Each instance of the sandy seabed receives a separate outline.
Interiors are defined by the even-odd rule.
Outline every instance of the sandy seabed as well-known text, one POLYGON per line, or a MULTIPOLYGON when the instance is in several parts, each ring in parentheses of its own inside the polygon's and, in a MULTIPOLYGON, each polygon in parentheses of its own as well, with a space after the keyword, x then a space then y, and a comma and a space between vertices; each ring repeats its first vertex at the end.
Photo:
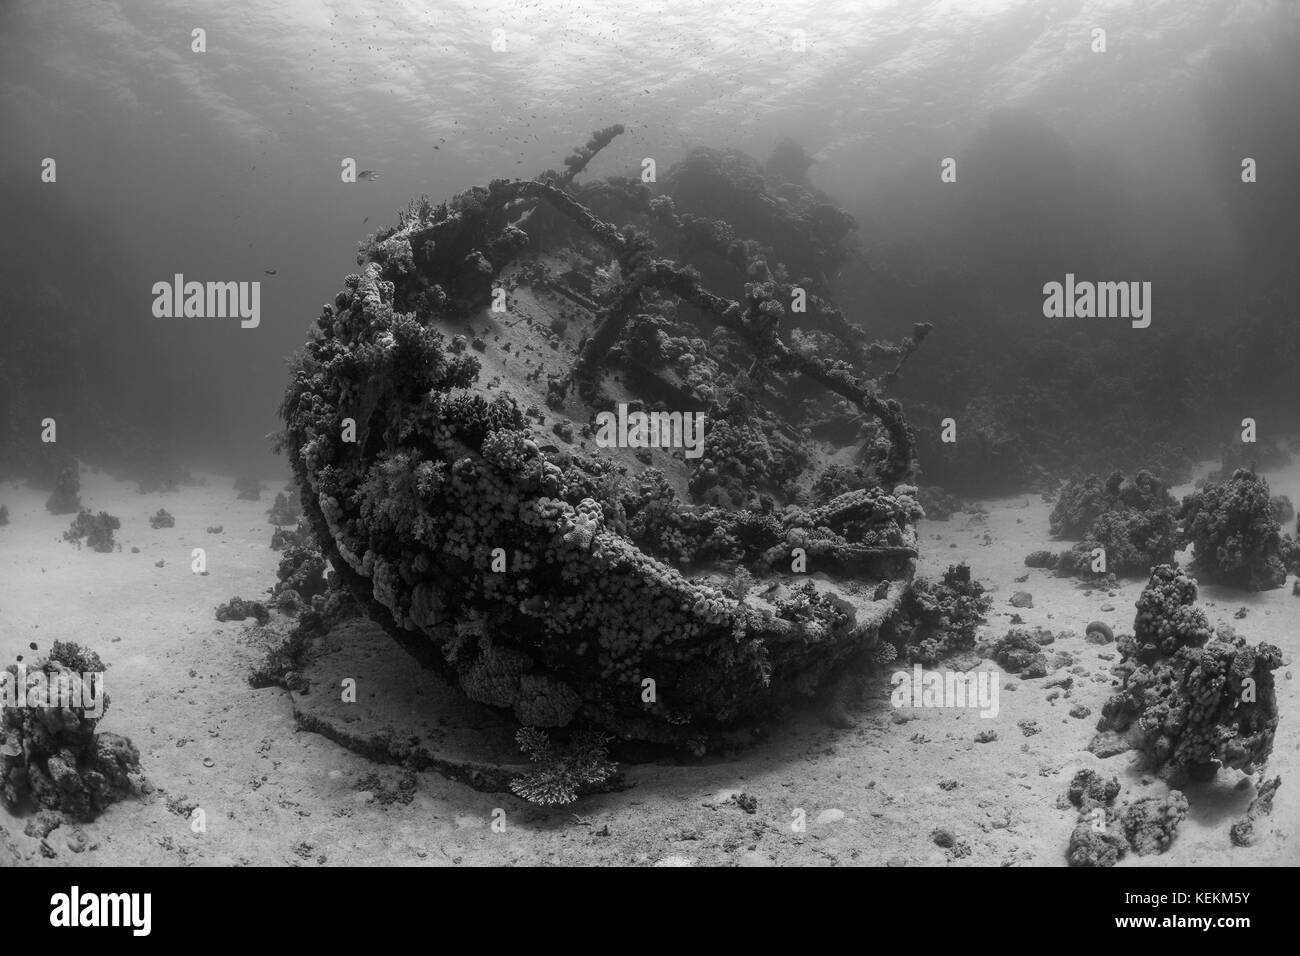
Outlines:
MULTIPOLYGON (((105 659, 111 705, 99 729, 126 735, 137 745, 152 793, 113 805, 93 823, 28 835, 28 820, 0 807, 0 865, 314 865, 421 864, 1062 866, 1076 811, 1060 801, 1074 772, 1087 766, 1120 777, 1123 801, 1168 792, 1165 784, 1129 769, 1131 754, 1099 759, 1085 750, 1110 687, 1109 667, 1117 650, 1084 641, 1086 623, 1099 619, 1130 633, 1142 581, 1127 581, 1110 593, 1022 566, 1026 553, 1049 546, 1048 505, 1032 495, 979 502, 985 512, 922 523, 923 575, 966 560, 995 599, 983 636, 1001 636, 1018 613, 1026 624, 1069 633, 1044 650, 1068 652, 1081 667, 1068 694, 1051 699, 1045 680, 1004 675, 998 716, 982 719, 975 710, 893 709, 887 676, 872 678, 850 709, 856 727, 832 730, 810 714, 797 716, 752 748, 687 765, 626 765, 623 790, 585 797, 566 808, 536 808, 507 793, 481 792, 439 774, 374 762, 299 726, 288 691, 252 688, 246 677, 265 651, 251 623, 218 623, 213 608, 235 595, 260 599, 274 580, 280 554, 270 549, 269 501, 237 501, 228 478, 209 475, 206 484, 150 496, 99 473, 83 472, 82 502, 121 517, 120 552, 101 554, 62 541, 70 519, 45 512, 45 494, 17 485, 0 486, 12 520, 0 532, 0 661, 34 660, 57 639, 81 642, 105 659), (147 519, 161 507, 176 515, 175 528, 152 530, 147 519), (191 573, 191 550, 206 548, 208 575, 191 573), (1013 608, 1008 599, 1018 589, 1032 593, 1033 608, 1013 608), (204 811, 205 832, 191 829, 192 808, 204 811), (953 846, 942 848, 932 837, 939 828, 951 833, 953 846), (1092 710, 1087 718, 1068 715, 1078 703, 1092 710), (975 743, 977 733, 996 730, 992 742, 975 743)), ((1286 661, 1277 674, 1281 724, 1267 774, 1284 782, 1252 848, 1233 847, 1228 826, 1245 813, 1255 789, 1237 770, 1184 790, 1192 806, 1171 849, 1160 856, 1127 857, 1119 866, 1300 864, 1300 733, 1300 693, 1291 673, 1300 609, 1289 580, 1284 588, 1257 594, 1203 585, 1199 601, 1213 624, 1230 623, 1250 641, 1281 646, 1286 661)), ((1300 463, 1269 476, 1272 492, 1300 501, 1300 463)))

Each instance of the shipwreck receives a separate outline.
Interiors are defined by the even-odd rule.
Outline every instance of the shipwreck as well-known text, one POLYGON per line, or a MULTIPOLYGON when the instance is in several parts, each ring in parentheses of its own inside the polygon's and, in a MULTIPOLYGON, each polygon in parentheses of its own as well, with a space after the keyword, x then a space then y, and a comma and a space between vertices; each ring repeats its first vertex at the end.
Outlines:
POLYGON ((915 575, 917 552, 914 436, 899 404, 883 393, 930 329, 924 323, 899 342, 872 341, 827 298, 831 275, 851 257, 852 220, 793 173, 784 178, 734 151, 696 150, 654 186, 629 178, 576 181, 623 127, 600 130, 557 170, 526 180, 496 180, 437 205, 424 198, 362 245, 358 271, 321 313, 292 364, 281 439, 313 530, 339 581, 405 649, 481 703, 508 711, 524 726, 560 736, 578 730, 698 752, 744 736, 793 703, 816 695, 847 669, 894 658, 891 628, 915 575), (620 411, 698 416, 706 425, 701 451, 596 441, 599 422, 620 411))

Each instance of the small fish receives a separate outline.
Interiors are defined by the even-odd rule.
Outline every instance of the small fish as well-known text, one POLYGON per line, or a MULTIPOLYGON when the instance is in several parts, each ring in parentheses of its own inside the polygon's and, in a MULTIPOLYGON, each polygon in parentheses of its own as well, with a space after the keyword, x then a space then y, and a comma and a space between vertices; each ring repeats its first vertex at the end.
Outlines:
POLYGON ((367 169, 360 171, 357 175, 358 180, 376 181, 379 177, 379 172, 367 169))
POLYGON ((369 221, 368 220, 369 217, 368 216, 364 218, 363 219, 363 223, 361 224, 364 224, 369 221))
POLYGON ((264 270, 265 274, 274 276, 278 274, 278 270, 264 270))

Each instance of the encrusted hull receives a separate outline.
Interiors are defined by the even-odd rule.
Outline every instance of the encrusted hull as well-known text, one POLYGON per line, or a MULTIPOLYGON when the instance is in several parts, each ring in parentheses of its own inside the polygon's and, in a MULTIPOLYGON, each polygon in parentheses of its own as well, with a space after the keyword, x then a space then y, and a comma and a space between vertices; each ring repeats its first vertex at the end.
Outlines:
POLYGON ((286 449, 323 551, 345 583, 407 648, 453 677, 471 699, 510 711, 522 724, 541 728, 596 727, 628 739, 704 748, 721 737, 754 727, 789 704, 816 693, 833 672, 872 649, 903 598, 915 570, 918 505, 905 474, 911 435, 896 406, 840 365, 795 352, 751 313, 707 291, 672 261, 655 259, 552 185, 497 183, 450 211, 425 208, 368 248, 363 269, 322 313, 285 401, 286 449), (608 329, 623 306, 633 321, 682 315, 664 305, 670 293, 692 310, 692 330, 709 322, 768 357, 772 374, 743 393, 789 408, 812 401, 796 383, 809 378, 858 406, 874 459, 817 442, 781 421, 787 411, 734 415, 745 373, 702 339, 683 339, 692 359, 671 364, 647 360, 608 329), (592 420, 620 401, 714 416, 712 456, 692 461, 680 448, 598 447, 592 420), (573 288, 562 276, 600 274, 601 249, 611 249, 624 277, 607 291, 573 288), (487 282, 475 293, 437 256, 453 246, 462 265, 475 261, 487 282), (567 235, 532 212, 539 201, 561 208, 584 236, 567 235), (745 471, 747 454, 771 457, 769 471, 745 471), (858 476, 844 486, 826 483, 825 474, 858 476), (816 496, 800 490, 821 472, 816 496), (532 237, 510 223, 529 222, 532 237))

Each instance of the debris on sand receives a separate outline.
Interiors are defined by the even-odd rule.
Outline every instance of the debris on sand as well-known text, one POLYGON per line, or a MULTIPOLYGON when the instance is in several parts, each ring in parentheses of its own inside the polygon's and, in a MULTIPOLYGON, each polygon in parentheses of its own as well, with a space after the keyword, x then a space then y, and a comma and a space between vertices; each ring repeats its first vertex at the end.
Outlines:
POLYGON ((1115 638, 1112 628, 1103 621, 1091 621, 1085 629, 1085 639, 1089 644, 1104 645, 1114 642, 1115 638))

